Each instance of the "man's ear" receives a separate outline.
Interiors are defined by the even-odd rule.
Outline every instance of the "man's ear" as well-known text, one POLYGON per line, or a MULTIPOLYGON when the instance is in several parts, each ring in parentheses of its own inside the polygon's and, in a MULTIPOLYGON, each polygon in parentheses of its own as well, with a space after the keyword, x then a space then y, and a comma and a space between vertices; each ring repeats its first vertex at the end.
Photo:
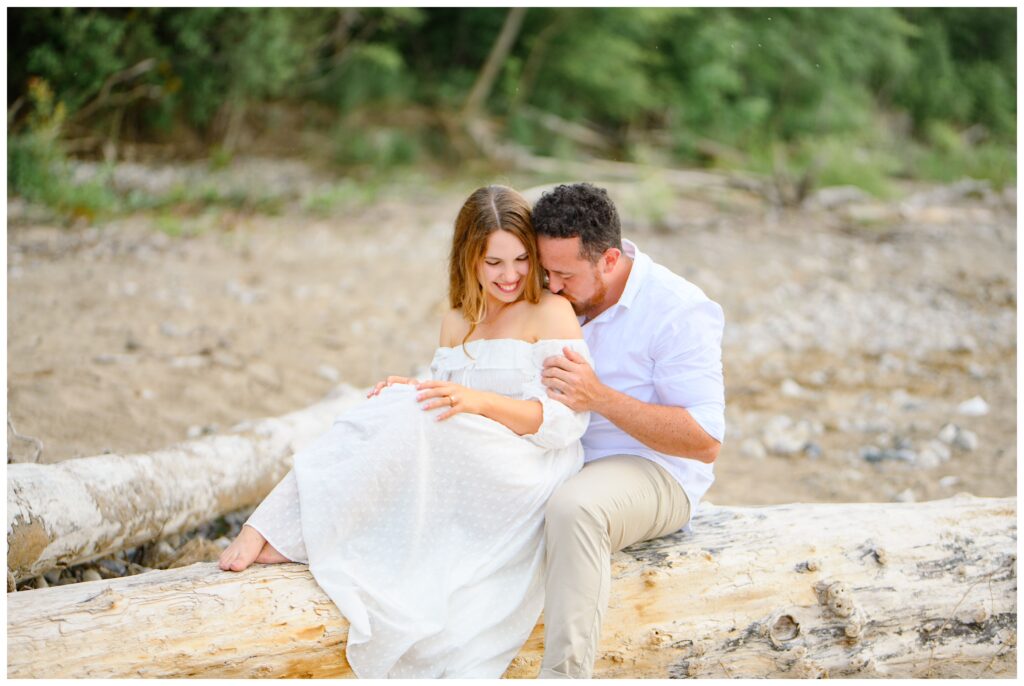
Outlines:
POLYGON ((601 259, 603 267, 603 271, 606 273, 610 273, 615 267, 622 253, 618 248, 611 247, 607 249, 602 255, 601 259))

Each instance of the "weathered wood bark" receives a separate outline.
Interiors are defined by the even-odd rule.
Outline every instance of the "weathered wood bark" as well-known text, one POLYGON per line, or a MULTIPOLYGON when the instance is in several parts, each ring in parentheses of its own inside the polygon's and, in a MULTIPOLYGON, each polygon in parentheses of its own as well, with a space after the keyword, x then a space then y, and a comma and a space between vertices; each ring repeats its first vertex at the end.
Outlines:
POLYGON ((238 424, 230 434, 207 437, 148 454, 130 455, 105 455, 69 460, 54 464, 12 464, 7 467, 8 569, 19 581, 58 567, 81 563, 164 536, 185 531, 228 512, 259 503, 290 468, 292 452, 327 429, 335 415, 365 397, 357 390, 344 385, 322 402, 285 416, 238 424))
MULTIPOLYGON (((611 593, 594 677, 1014 676, 1015 670, 1016 610, 1016 500, 963 497, 913 504, 799 504, 759 508, 706 507, 695 518, 693 534, 677 534, 634 546, 613 556, 611 593)), ((184 569, 8 594, 8 677, 351 677, 344 656, 347 624, 301 564, 255 565, 241 573, 220 572, 213 563, 200 563, 184 569)), ((543 629, 540 623, 505 675, 519 677, 535 676, 541 664, 543 629)))

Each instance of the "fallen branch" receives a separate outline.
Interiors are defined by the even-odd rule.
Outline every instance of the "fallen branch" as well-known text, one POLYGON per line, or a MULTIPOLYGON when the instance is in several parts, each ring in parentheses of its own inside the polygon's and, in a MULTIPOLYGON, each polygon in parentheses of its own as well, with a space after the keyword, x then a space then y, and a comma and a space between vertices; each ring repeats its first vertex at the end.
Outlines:
POLYGON ((592 128, 567 120, 552 113, 527 106, 522 106, 518 111, 523 116, 537 123, 551 132, 568 139, 580 145, 600 150, 608 150, 613 147, 611 142, 604 136, 592 128))
MULTIPOLYGON (((629 548, 613 556, 610 605, 605 617, 594 677, 923 677, 1015 676, 1016 623, 1016 500, 964 497, 921 503, 798 504, 758 508, 702 507, 695 518, 693 535, 679 533, 629 548)), ((8 678, 231 677, 352 677, 344 657, 347 624, 302 564, 255 565, 241 573, 222 572, 212 563, 198 563, 187 568, 8 594, 8 678)), ((505 676, 534 677, 541 664, 543 628, 540 622, 505 676)))
POLYGON ((575 161, 534 155, 522 147, 509 142, 500 142, 494 130, 494 124, 481 117, 465 122, 465 132, 482 153, 493 160, 518 168, 541 174, 561 175, 576 179, 600 179, 634 181, 654 176, 681 191, 693 191, 713 188, 743 190, 766 198, 769 181, 751 173, 725 172, 709 172, 697 170, 684 170, 658 167, 611 160, 593 159, 579 162, 575 161))
POLYGON ((119 550, 190 529, 232 511, 258 504, 290 468, 293 452, 328 428, 334 416, 365 397, 355 388, 344 386, 334 395, 306 409, 275 418, 238 424, 230 434, 204 438, 143 455, 104 455, 68 460, 53 464, 12 464, 7 467, 8 569, 18 581, 55 569, 107 556, 119 550))

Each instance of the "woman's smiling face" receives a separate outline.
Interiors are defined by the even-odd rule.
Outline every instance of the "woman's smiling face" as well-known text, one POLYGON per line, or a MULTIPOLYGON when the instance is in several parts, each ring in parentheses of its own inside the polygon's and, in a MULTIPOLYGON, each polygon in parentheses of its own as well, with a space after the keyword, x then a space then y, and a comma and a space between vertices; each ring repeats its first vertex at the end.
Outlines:
POLYGON ((523 292, 530 266, 528 252, 520 240, 512 233, 498 229, 489 235, 484 255, 478 266, 477 276, 486 294, 500 302, 508 303, 515 302, 523 292))

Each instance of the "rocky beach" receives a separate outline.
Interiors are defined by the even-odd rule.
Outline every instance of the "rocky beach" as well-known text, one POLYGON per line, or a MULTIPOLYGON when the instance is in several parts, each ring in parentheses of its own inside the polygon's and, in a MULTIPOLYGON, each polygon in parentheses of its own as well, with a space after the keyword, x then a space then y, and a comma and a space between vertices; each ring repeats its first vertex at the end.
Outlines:
MULTIPOLYGON (((165 194, 186 186, 216 189, 219 197, 260 198, 260 203, 189 205, 63 225, 16 198, 8 199, 8 461, 50 463, 105 453, 141 453, 228 429, 243 420, 277 416, 315 403, 339 383, 365 388, 389 374, 417 374, 431 359, 446 303, 446 261, 454 215, 474 186, 495 181, 526 189, 554 180, 515 176, 445 179, 411 176, 367 190, 352 181, 325 177, 300 162, 251 159, 215 172, 203 165, 118 165, 111 178, 122 193, 165 194)), ((941 499, 963 491, 978 496, 1016 495, 1016 192, 969 180, 943 186, 907 184, 883 201, 849 188, 821 189, 798 208, 784 209, 736 189, 680 191, 652 179, 605 184, 621 211, 624 235, 659 262, 694 282, 724 307, 727 433, 707 500, 720 505, 762 505, 797 502, 905 502, 941 499)), ((33 588, 214 560, 249 514, 242 510, 188 533, 23 583, 33 588)), ((98 173, 98 166, 80 162, 76 172, 83 180, 98 173)))

